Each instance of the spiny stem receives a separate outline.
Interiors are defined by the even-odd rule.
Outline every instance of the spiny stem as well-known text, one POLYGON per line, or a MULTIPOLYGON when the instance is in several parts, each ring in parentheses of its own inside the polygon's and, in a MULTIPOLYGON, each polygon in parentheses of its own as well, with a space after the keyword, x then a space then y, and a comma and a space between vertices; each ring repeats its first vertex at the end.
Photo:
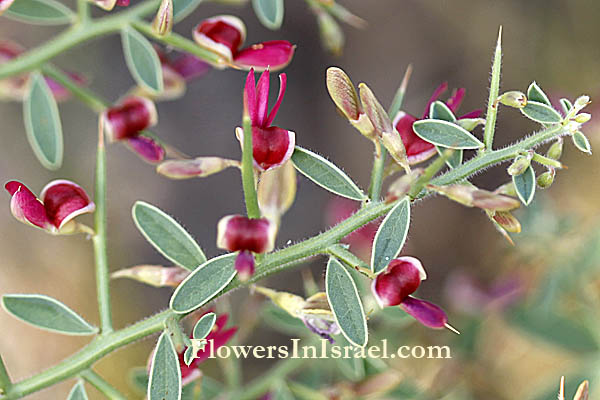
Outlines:
POLYGON ((248 218, 260 218, 260 210, 258 204, 255 182, 254 175, 253 156, 252 133, 251 120, 246 114, 243 119, 243 129, 244 133, 243 138, 242 167, 242 180, 244 196, 246 207, 248 218))
POLYGON ((12 384, 3 360, 0 354, 0 395, 4 393, 10 388, 12 384))
POLYGON ((127 400, 127 398, 105 380, 98 374, 94 371, 90 369, 81 372, 80 376, 106 396, 109 400, 127 400))
POLYGON ((95 199, 96 209, 94 214, 95 218, 95 234, 93 239, 95 262, 97 293, 102 335, 113 332, 110 299, 110 292, 109 283, 110 283, 106 244, 106 222, 107 218, 106 213, 106 158, 104 142, 104 132, 102 120, 100 119, 99 126, 96 171, 95 199))
POLYGON ((501 46, 502 26, 500 26, 494 57, 492 68, 492 73, 486 118, 484 133, 484 140, 485 150, 489 151, 492 149, 493 143, 496 120, 498 108, 496 103, 499 93, 502 51, 501 46))

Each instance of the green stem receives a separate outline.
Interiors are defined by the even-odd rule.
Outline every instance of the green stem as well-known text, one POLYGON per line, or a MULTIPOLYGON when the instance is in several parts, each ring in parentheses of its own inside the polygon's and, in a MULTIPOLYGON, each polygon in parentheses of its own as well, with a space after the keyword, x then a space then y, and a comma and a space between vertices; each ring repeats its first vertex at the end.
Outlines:
POLYGON ((344 245, 338 244, 331 246, 327 249, 328 253, 342 261, 348 266, 354 270, 358 271, 364 275, 371 279, 375 279, 375 274, 371 271, 369 265, 353 253, 347 249, 344 245))
POLYGON ((534 161, 540 164, 557 168, 562 168, 564 167, 562 163, 560 161, 535 153, 532 158, 532 161, 534 161))
POLYGON ((101 113, 105 108, 109 106, 109 103, 101 99, 92 91, 76 83, 66 74, 54 66, 48 63, 42 67, 42 73, 58 82, 67 89, 84 104, 97 113, 101 113))
POLYGON ((485 150, 488 151, 492 149, 493 143, 496 120, 498 108, 496 102, 499 92, 501 68, 501 62, 502 54, 501 45, 502 27, 500 27, 498 37, 492 68, 492 73, 486 118, 484 133, 484 140, 485 150))
POLYGON ((248 218, 260 218, 260 211, 258 203, 254 176, 253 155, 252 134, 251 121, 248 115, 244 115, 243 122, 243 129, 244 133, 243 138, 242 165, 242 180, 244 196, 248 218))
POLYGON ((11 380, 2 358, 0 354, 0 395, 8 390, 11 386, 12 385, 11 380))
POLYGON ((109 285, 110 281, 106 245, 106 224, 107 220, 106 211, 106 158, 104 142, 104 133, 101 125, 99 131, 96 169, 96 176, 95 199, 96 209, 94 214, 95 220, 95 234, 93 238, 97 289, 97 293, 102 335, 112 332, 112 323, 110 299, 110 290, 109 285))
POLYGON ((88 0, 77 0, 77 8, 79 20, 80 25, 81 24, 87 24, 90 19, 90 12, 89 5, 90 5, 88 0))
POLYGON ((94 371, 90 369, 81 372, 80 376, 106 396, 109 400, 127 400, 127 398, 105 380, 98 374, 94 371))
POLYGON ((306 360, 302 358, 288 358, 279 362, 262 376, 253 382, 240 393, 236 393, 235 400, 249 400, 256 399, 265 394, 272 387, 274 383, 285 378, 290 374, 299 369, 306 360))

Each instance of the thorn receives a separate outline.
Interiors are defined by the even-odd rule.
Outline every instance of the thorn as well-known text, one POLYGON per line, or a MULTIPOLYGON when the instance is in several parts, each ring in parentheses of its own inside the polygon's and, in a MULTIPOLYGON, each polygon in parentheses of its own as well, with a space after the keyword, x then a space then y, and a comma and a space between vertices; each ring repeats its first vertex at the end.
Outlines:
POLYGON ((565 382, 565 378, 566 377, 562 376, 561 377, 559 388, 558 400, 565 400, 564 390, 565 382))
POLYGON ((447 322, 444 326, 451 331, 459 335, 460 335, 460 332, 449 324, 447 322))

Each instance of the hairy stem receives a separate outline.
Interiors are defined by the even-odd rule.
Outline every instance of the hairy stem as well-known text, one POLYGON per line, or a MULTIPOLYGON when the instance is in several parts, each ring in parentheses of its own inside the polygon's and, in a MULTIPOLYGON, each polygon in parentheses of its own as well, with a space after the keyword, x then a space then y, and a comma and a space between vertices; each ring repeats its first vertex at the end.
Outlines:
POLYGON ((242 165, 242 180, 244 196, 248 218, 260 218, 260 210, 258 204, 254 175, 253 156, 252 133, 251 120, 246 114, 243 119, 243 129, 244 133, 243 138, 242 165))
POLYGON ((93 370, 89 369, 81 372, 80 376, 106 396, 109 400, 127 400, 127 398, 103 378, 93 370))

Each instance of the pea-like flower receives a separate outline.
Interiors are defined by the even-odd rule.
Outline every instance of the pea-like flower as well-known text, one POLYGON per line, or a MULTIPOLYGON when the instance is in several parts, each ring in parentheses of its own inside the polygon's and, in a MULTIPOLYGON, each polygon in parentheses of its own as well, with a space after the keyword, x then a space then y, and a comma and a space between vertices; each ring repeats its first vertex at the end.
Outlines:
POLYGON ((111 142, 118 141, 122 141, 126 143, 128 147, 149 163, 156 163, 162 161, 165 156, 165 151, 163 147, 153 139, 142 134, 142 132, 157 123, 157 114, 155 106, 153 102, 145 97, 135 96, 130 96, 118 104, 104 111, 101 116, 105 132, 111 142))
MULTIPOLYGON (((428 159, 436 153, 436 149, 434 145, 418 137, 413 130, 413 123, 419 120, 417 117, 400 110, 393 120, 393 124, 400 135, 405 147, 408 160, 411 165, 419 163, 428 159)), ((464 98, 466 90, 463 88, 458 88, 447 101, 446 104, 452 112, 456 112, 464 98)), ((434 102, 448 89, 448 84, 444 82, 436 89, 428 102, 421 120, 428 118, 430 106, 434 102)), ((481 110, 475 110, 462 116, 458 119, 477 118, 481 115, 481 110)))
POLYGON ((96 207, 82 187, 68 180, 55 180, 46 185, 41 192, 41 200, 37 198, 26 186, 17 181, 10 181, 5 184, 5 188, 12 197, 10 204, 11 211, 14 217, 22 222, 42 229, 52 234, 70 234, 80 232, 90 232, 90 228, 73 221, 76 216, 86 213, 92 213, 96 207))
POLYGON ((284 68, 291 62, 295 48, 290 42, 282 40, 269 41, 251 45, 245 48, 241 48, 246 38, 246 27, 242 20, 234 16, 228 15, 221 15, 206 19, 199 23, 194 30, 194 39, 201 46, 221 56, 226 64, 232 64, 239 68, 247 70, 253 68, 260 70, 268 69, 277 70, 284 68))
MULTIPOLYGON (((249 114, 251 120, 252 130, 253 157, 255 166, 262 171, 278 167, 290 159, 295 147, 295 133, 275 126, 271 126, 281 104, 286 88, 287 79, 285 74, 280 74, 280 88, 277 100, 270 113, 268 112, 269 80, 269 71, 265 69, 256 85, 253 69, 247 76, 244 93, 245 108, 249 114)), ((236 135, 243 144, 243 128, 236 128, 236 135)))
POLYGON ((372 282, 372 292, 376 300, 381 307, 398 306, 422 324, 428 327, 438 329, 445 327, 456 332, 456 330, 449 325, 447 315, 441 308, 434 304, 411 296, 420 286, 421 281, 426 279, 427 275, 420 261, 413 257, 401 257, 391 261, 384 272, 378 275, 372 282))
POLYGON ((254 253, 260 254, 273 250, 277 228, 276 224, 265 218, 257 219, 250 219, 241 215, 231 215, 222 218, 218 224, 217 243, 217 247, 233 252, 238 252, 235 262, 235 268, 238 273, 238 278, 243 281, 247 280, 253 275, 255 267, 254 253))

